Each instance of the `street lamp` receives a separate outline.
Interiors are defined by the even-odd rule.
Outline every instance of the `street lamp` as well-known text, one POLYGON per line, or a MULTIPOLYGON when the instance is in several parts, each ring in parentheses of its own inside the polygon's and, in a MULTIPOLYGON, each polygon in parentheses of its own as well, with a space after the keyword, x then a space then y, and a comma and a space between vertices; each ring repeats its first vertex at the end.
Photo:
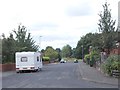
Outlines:
POLYGON ((41 37, 43 36, 40 36, 39 39, 39 45, 40 49, 39 49, 41 52, 41 37))

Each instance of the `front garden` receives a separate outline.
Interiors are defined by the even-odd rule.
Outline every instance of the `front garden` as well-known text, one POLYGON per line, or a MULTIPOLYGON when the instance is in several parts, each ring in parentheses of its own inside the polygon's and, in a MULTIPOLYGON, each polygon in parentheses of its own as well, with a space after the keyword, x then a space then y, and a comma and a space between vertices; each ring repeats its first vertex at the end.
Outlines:
POLYGON ((102 61, 99 54, 95 51, 91 51, 93 52, 90 52, 90 54, 86 54, 84 59, 86 64, 90 66, 91 67, 95 67, 96 69, 96 66, 99 66, 101 70, 101 72, 102 72, 107 75, 112 76, 119 77, 120 75, 120 55, 115 55, 117 54, 111 55, 109 55, 107 59, 102 62, 100 61, 102 61))

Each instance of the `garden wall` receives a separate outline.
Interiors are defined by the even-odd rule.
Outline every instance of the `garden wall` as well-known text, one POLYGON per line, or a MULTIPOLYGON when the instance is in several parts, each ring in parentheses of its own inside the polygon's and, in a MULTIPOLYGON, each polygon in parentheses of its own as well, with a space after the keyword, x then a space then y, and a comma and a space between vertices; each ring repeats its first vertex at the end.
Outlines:
MULTIPOLYGON (((15 63, 12 63, 8 64, 0 64, 0 71, 4 72, 7 71, 15 71, 16 69, 15 63)), ((50 62, 49 61, 47 62, 48 61, 44 62, 43 60, 43 66, 45 64, 49 64, 50 62)))
POLYGON ((14 71, 15 69, 15 63, 12 63, 8 64, 0 64, 0 71, 4 72, 7 71, 14 71))
POLYGON ((120 55, 120 48, 116 49, 112 49, 110 53, 111 54, 115 54, 120 55))

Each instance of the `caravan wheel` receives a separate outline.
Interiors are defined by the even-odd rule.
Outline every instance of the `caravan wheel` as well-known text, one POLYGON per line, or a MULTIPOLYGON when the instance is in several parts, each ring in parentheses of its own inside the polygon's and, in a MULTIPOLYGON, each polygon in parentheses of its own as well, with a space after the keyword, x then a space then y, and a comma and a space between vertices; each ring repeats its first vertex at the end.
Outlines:
POLYGON ((16 73, 21 73, 18 71, 16 71, 16 73))
POLYGON ((38 67, 38 72, 41 71, 42 71, 42 69, 38 67))
POLYGON ((40 68, 40 71, 42 71, 42 68, 40 68))

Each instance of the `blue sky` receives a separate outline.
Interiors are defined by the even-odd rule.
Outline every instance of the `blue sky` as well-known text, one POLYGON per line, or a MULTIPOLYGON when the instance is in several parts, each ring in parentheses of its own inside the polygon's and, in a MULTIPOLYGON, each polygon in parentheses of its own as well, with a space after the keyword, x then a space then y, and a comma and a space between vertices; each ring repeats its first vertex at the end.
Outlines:
POLYGON ((1 0, 0 3, 0 9, 1 13, 0 18, 0 22, 2 26, 0 28, 0 34, 5 33, 5 35, 8 35, 15 27, 16 29, 20 22, 21 23, 27 27, 29 33, 30 32, 31 33, 33 38, 36 42, 36 44, 39 44, 41 42, 40 46, 45 49, 47 45, 48 46, 52 46, 54 48, 61 48, 67 44, 71 45, 72 47, 76 47, 78 40, 80 40, 80 37, 90 32, 98 32, 97 25, 99 17, 98 14, 102 9, 103 11, 102 4, 103 4, 107 1, 110 3, 110 8, 112 9, 111 13, 112 12, 113 19, 116 20, 118 19, 118 0, 1 0), (39 37, 42 36, 41 38, 39 37))

